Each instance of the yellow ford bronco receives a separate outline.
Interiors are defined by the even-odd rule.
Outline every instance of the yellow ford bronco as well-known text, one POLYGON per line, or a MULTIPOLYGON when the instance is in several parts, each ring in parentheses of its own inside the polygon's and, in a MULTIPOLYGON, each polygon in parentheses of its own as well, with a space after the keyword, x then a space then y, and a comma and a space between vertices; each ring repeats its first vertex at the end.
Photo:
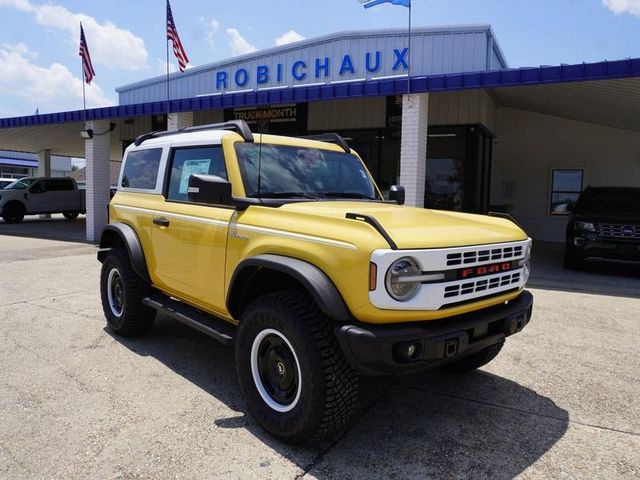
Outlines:
POLYGON ((530 321, 533 298, 524 288, 528 279, 531 239, 509 218, 404 207, 404 188, 392 186, 389 200, 384 199, 359 156, 336 133, 300 138, 253 134, 245 122, 237 121, 142 135, 125 152, 118 189, 109 206, 110 222, 100 239, 101 298, 108 325, 116 335, 141 335, 152 327, 157 312, 176 319, 235 349, 237 377, 248 408, 259 424, 276 437, 289 443, 336 434, 348 421, 356 406, 360 375, 382 375, 438 367, 460 372, 480 367, 496 357, 507 337, 518 332, 530 321))

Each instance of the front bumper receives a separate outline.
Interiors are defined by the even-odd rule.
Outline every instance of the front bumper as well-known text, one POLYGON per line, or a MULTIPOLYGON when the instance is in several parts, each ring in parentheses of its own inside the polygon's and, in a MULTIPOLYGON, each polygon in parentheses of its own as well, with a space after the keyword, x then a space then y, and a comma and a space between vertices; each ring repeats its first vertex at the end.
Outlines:
POLYGON ((524 290, 519 296, 509 302, 482 310, 440 320, 424 322, 417 324, 405 324, 389 326, 360 323, 356 324, 340 325, 336 327, 336 336, 348 361, 360 372, 367 375, 376 375, 415 371, 434 367, 460 358, 483 349, 499 342, 506 337, 521 331, 531 319, 533 300, 533 294, 524 290), (407 352, 412 344, 414 352, 410 357, 407 352))
POLYGON ((582 259, 591 258, 596 258, 616 260, 640 261, 640 241, 634 240, 620 240, 598 237, 594 234, 578 234, 568 239, 568 245, 574 255, 582 259))

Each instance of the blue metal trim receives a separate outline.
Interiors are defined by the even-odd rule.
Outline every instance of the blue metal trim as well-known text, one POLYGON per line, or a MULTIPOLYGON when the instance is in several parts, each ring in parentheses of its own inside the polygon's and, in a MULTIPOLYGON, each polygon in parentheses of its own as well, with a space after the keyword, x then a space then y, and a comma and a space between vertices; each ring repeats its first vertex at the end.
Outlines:
POLYGON ((9 166, 15 166, 29 168, 34 168, 38 167, 38 161, 36 160, 10 159, 12 158, 0 158, 0 165, 9 166))
MULTIPOLYGON (((411 78, 411 93, 439 92, 481 88, 536 85, 640 77, 640 58, 614 61, 555 66, 425 76, 411 78)), ((174 100, 170 104, 170 112, 195 111, 222 108, 302 102, 372 96, 400 95, 407 93, 407 79, 401 77, 395 78, 336 84, 320 85, 285 89, 223 94, 174 100)), ((87 121, 104 120, 122 117, 161 114, 167 112, 167 101, 98 108, 87 110, 87 121)), ((0 129, 83 121, 83 112, 80 110, 30 116, 0 119, 0 129)))

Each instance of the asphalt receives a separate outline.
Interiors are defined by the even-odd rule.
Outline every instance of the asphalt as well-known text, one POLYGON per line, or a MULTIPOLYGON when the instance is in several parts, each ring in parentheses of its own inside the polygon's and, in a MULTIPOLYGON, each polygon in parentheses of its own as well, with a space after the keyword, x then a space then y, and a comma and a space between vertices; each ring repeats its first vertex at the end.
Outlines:
POLYGON ((520 334, 509 339, 500 356, 478 372, 460 376, 434 372, 365 382, 359 418, 336 442, 293 447, 281 443, 264 433, 247 413, 237 385, 231 351, 194 331, 167 319, 159 319, 153 331, 143 339, 127 340, 113 336, 105 327, 98 291, 99 270, 94 245, 0 235, 0 477, 15 479, 50 478, 243 478, 311 479, 446 478, 640 478, 640 357, 637 352, 640 333, 637 277, 627 270, 564 272, 540 253, 538 274, 532 282, 536 299, 533 322, 520 334))

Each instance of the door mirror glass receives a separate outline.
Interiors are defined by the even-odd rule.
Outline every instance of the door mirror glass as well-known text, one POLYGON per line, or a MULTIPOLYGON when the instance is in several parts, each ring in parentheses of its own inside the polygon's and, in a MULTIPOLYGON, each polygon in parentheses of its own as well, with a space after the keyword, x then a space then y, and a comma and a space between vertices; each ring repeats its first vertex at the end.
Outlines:
POLYGON ((213 175, 193 174, 189 177, 188 188, 188 198, 190 202, 218 205, 227 205, 231 204, 232 196, 232 190, 231 183, 225 179, 221 177, 213 175))
POLYGON ((389 200, 396 201, 398 205, 403 205, 405 202, 405 190, 403 186, 397 185, 391 185, 389 192, 389 200))

